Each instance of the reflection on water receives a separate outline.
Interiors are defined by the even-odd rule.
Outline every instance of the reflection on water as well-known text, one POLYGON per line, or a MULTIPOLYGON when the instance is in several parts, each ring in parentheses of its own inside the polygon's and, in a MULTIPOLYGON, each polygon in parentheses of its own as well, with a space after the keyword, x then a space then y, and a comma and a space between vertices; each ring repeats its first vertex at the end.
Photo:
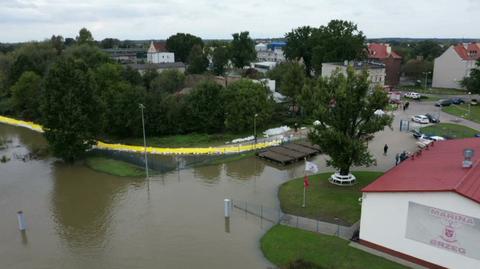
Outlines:
POLYGON ((249 158, 243 159, 238 161, 226 163, 225 165, 226 169, 226 174, 230 177, 237 179, 244 180, 249 179, 255 176, 262 174, 265 167, 265 163, 257 158, 249 158))
POLYGON ((221 175, 222 169, 222 165, 209 165, 207 166, 197 166, 193 168, 193 170, 195 178, 199 178, 200 179, 204 182, 209 184, 213 184, 218 183, 219 180, 221 175))
POLYGON ((113 209, 117 200, 122 200, 126 190, 132 182, 128 179, 120 179, 105 175, 99 174, 89 170, 78 164, 73 166, 64 164, 60 162, 55 162, 52 168, 53 181, 53 188, 51 197, 52 207, 52 213, 57 226, 56 230, 61 238, 64 239, 68 246, 74 248, 104 248, 106 240, 110 237, 108 227, 111 225, 112 217, 114 213, 113 209))

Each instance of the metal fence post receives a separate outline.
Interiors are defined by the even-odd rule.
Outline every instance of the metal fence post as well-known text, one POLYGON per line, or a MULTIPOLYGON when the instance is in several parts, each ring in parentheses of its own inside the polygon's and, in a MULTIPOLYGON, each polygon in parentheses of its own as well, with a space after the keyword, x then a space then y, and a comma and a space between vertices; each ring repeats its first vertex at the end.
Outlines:
POLYGON ((296 228, 298 228, 298 216, 295 217, 297 217, 296 220, 296 228))

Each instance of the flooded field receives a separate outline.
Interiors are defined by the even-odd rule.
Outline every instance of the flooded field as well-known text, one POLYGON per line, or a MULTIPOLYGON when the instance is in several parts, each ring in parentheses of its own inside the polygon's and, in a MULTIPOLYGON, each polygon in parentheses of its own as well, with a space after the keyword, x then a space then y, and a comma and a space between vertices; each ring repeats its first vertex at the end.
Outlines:
POLYGON ((149 183, 142 179, 116 177, 92 171, 80 163, 73 166, 66 165, 50 157, 30 160, 21 158, 36 149, 46 147, 46 143, 41 135, 25 129, 0 124, 0 137, 7 141, 7 148, 0 151, 0 156, 5 155, 12 160, 0 164, 0 268, 267 268, 272 266, 263 256, 259 248, 259 239, 271 224, 234 209, 228 230, 223 215, 223 199, 227 198, 278 209, 277 189, 280 184, 292 177, 302 175, 302 164, 281 170, 253 157, 223 164, 197 167, 185 165, 190 160, 156 156, 155 164, 165 162, 171 172, 160 173, 153 177, 149 183), (16 213, 19 209, 24 211, 28 227, 26 233, 20 233, 17 227, 16 213), (175 163, 180 163, 183 169, 175 170, 175 163))

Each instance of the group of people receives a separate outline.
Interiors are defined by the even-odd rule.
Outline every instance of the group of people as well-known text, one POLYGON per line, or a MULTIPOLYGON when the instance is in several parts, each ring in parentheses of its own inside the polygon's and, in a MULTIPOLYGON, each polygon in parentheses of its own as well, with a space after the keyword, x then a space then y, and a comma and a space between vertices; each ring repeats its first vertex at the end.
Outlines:
POLYGON ((397 153, 395 157, 395 165, 397 165, 405 160, 409 158, 410 155, 411 154, 406 151, 401 152, 403 153, 397 153))

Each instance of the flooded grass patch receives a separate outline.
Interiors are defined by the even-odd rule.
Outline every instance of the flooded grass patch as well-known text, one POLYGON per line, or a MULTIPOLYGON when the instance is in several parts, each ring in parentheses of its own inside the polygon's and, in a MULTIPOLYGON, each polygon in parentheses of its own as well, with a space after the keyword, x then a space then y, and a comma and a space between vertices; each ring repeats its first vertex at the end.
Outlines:
POLYGON ((262 251, 265 257, 270 261, 281 268, 298 268, 289 265, 296 261, 302 260, 304 263, 313 264, 310 269, 325 268, 337 268, 341 269, 354 268, 368 268, 372 269, 393 268, 407 268, 401 265, 349 246, 349 241, 333 236, 319 234, 290 227, 281 225, 276 225, 263 236, 260 242, 262 251))
POLYGON ((361 189, 376 179, 384 173, 380 172, 355 172, 353 173, 357 178, 357 184, 350 186, 338 186, 330 183, 328 179, 332 173, 325 173, 309 176, 309 186, 306 196, 306 207, 302 208, 303 192, 303 178, 299 178, 291 180, 281 185, 278 194, 282 211, 286 213, 319 220, 346 225, 350 225, 360 220, 361 206, 358 200, 362 196, 361 189))
POLYGON ((143 168, 126 162, 107 158, 103 157, 88 157, 85 162, 88 167, 96 171, 105 173, 116 176, 125 177, 138 177, 145 176, 145 172, 143 168))

